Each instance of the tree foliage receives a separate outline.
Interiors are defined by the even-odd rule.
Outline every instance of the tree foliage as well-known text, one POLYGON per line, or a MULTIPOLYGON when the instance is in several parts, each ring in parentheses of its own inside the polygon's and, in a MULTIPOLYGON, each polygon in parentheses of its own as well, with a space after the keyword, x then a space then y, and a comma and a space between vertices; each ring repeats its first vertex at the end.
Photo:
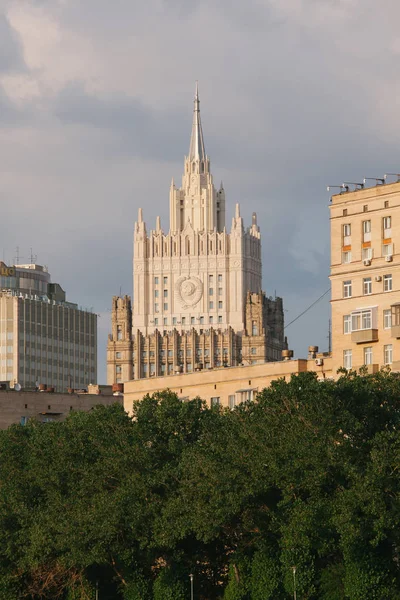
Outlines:
POLYGON ((289 383, 281 379, 262 391, 255 402, 241 405, 233 411, 208 409, 200 399, 184 403, 168 390, 145 398, 134 406, 132 418, 119 406, 99 407, 88 413, 73 412, 63 423, 40 424, 34 421, 0 432, 0 600, 92 600, 97 586, 101 600, 183 600, 191 596, 189 574, 193 574, 195 600, 282 600, 292 597, 294 585, 299 599, 324 600, 400 599, 400 477, 400 378, 386 371, 372 376, 344 373, 337 382, 319 381, 312 373, 293 377, 289 383))

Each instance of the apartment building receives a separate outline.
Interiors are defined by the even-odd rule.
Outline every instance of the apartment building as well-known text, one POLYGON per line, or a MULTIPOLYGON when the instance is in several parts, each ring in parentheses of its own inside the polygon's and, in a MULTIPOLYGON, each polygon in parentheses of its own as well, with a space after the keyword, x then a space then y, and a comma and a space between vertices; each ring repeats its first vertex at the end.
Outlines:
POLYGON ((332 290, 331 302, 332 316, 332 366, 334 371, 341 367, 348 369, 357 369, 365 365, 368 372, 375 372, 385 365, 389 365, 394 371, 400 368, 400 182, 388 184, 379 184, 374 187, 347 191, 333 196, 330 208, 331 240, 331 268, 330 275, 332 290))

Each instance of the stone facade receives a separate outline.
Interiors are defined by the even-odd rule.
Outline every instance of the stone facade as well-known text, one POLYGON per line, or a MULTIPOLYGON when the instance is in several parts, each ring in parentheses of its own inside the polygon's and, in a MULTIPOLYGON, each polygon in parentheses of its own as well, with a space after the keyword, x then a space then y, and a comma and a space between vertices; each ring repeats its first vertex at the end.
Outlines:
POLYGON ((107 383, 116 383, 147 377, 170 375, 176 372, 188 373, 197 370, 277 360, 281 359, 281 350, 288 348, 284 336, 282 299, 267 298, 262 291, 261 237, 256 214, 253 213, 251 225, 246 228, 237 203, 229 232, 225 224, 226 211, 224 187, 215 188, 210 169, 210 160, 205 151, 200 115, 200 103, 197 91, 194 102, 193 123, 189 154, 185 157, 182 184, 178 188, 172 180, 169 194, 170 212, 169 232, 164 232, 158 216, 155 229, 148 232, 141 207, 134 228, 134 253, 133 266, 134 300, 132 307, 129 298, 113 298, 112 313, 112 331, 109 337, 107 359, 107 383))
POLYGON ((332 378, 332 358, 326 355, 318 354, 317 358, 288 360, 245 366, 241 366, 187 374, 174 374, 166 380, 161 377, 127 382, 124 386, 124 409, 131 414, 134 401, 139 401, 147 394, 152 394, 166 388, 174 392, 184 401, 199 397, 205 401, 208 406, 216 405, 233 408, 242 402, 255 399, 258 392, 270 385, 272 381, 282 378, 289 380, 294 375, 305 372, 315 372, 320 381, 332 378))
POLYGON ((400 214, 400 182, 352 191, 347 191, 333 196, 330 210, 331 232, 332 340, 332 352, 334 369, 341 367, 357 369, 365 365, 370 373, 388 364, 392 370, 400 370, 400 266, 400 214))

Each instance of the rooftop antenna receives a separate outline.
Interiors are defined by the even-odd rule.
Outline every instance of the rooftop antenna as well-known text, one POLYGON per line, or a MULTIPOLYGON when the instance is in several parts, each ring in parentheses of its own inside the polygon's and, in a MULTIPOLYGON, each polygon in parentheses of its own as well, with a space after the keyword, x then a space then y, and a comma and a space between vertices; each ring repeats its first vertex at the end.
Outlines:
POLYGON ((30 264, 35 264, 37 259, 37 255, 34 255, 32 251, 32 248, 30 248, 30 264))
POLYGON ((384 178, 385 182, 387 178, 389 176, 397 177, 397 182, 400 182, 400 174, 398 173, 386 173, 384 174, 384 178))
POLYGON ((353 185, 355 186, 355 190, 359 189, 363 189, 364 187, 364 183, 358 182, 344 182, 343 185, 353 185))
POLYGON ((328 192, 332 190, 333 189, 339 189, 342 191, 339 193, 348 192, 349 190, 349 189, 348 185, 342 184, 340 185, 329 185, 327 186, 327 190, 328 192))
POLYGON ((20 260, 24 257, 20 256, 20 249, 18 245, 15 250, 16 254, 14 258, 14 263, 16 264, 20 264, 20 260))
POLYGON ((363 179, 363 183, 365 184, 367 180, 372 180, 376 181, 376 185, 381 185, 385 184, 385 177, 381 178, 371 177, 366 177, 363 179))

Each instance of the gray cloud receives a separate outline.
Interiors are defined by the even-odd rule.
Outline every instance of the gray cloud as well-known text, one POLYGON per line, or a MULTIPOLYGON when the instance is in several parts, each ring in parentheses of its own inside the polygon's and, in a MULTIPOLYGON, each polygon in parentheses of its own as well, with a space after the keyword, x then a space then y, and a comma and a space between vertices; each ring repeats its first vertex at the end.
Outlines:
POLYGON ((20 40, 4 15, 0 14, 0 72, 10 72, 23 70, 25 67, 20 40))
MULTIPOLYGON (((179 181, 189 141, 194 79, 199 79, 206 149, 211 158, 215 182, 224 181, 230 213, 238 200, 247 223, 256 209, 263 236, 264 287, 269 295, 283 295, 288 323, 329 287, 329 198, 325 185, 399 169, 396 161, 399 132, 396 75, 400 44, 397 28, 400 6, 392 0, 386 0, 379 6, 371 0, 310 0, 267 2, 230 0, 193 2, 178 0, 152 0, 142 4, 125 0, 49 1, 10 0, 7 19, 0 22, 0 192, 7 215, 0 228, 5 257, 11 261, 16 244, 27 257, 31 246, 71 298, 100 312, 101 378, 105 377, 104 364, 108 309, 113 294, 132 290, 132 235, 138 207, 143 205, 148 228, 154 226, 156 214, 161 215, 164 228, 168 226, 168 193, 171 176, 179 181), (37 86, 38 97, 21 99, 1 74, 25 73, 37 86), (22 56, 32 68, 24 67, 22 56)), ((329 302, 328 297, 288 329, 289 344, 302 356, 310 342, 327 349, 329 302)))

